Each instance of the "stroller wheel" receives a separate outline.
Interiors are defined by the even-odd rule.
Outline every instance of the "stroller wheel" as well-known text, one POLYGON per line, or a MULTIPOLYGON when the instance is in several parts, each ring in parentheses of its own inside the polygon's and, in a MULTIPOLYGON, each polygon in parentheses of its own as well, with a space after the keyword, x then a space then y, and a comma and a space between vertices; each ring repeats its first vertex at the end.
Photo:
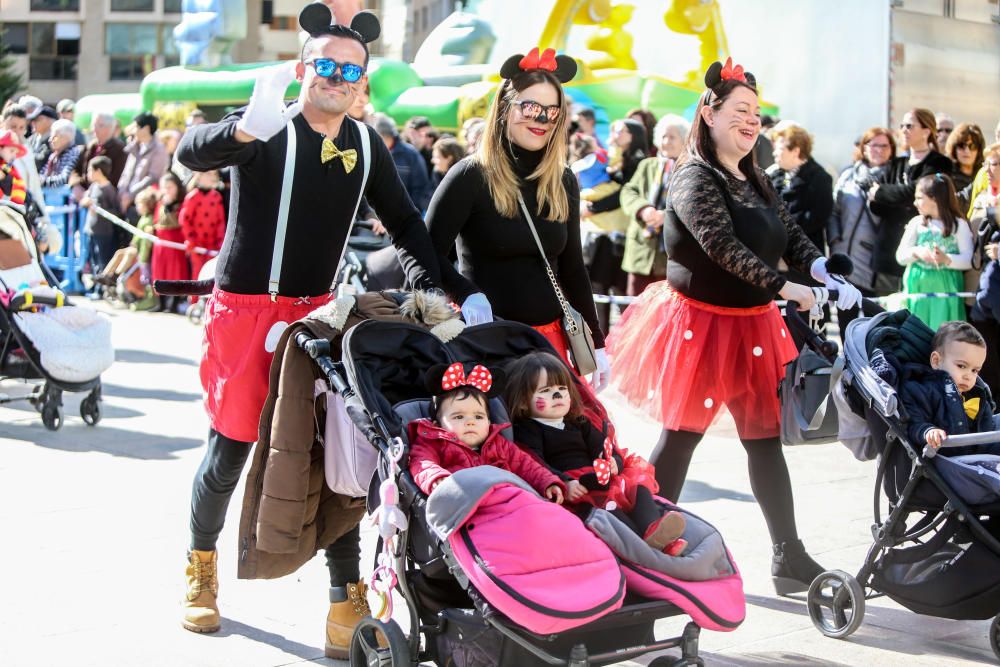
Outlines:
POLYGON ((90 426, 96 426, 101 419, 102 415, 100 403, 100 399, 96 396, 92 394, 86 397, 81 401, 80 408, 80 414, 85 423, 90 426))
POLYGON ((384 623, 369 616, 362 619, 356 627, 352 637, 350 649, 350 667, 408 667, 410 664, 408 640, 399 625, 394 620, 384 623), (380 634, 388 648, 381 648, 378 639, 380 634))
POLYGON ((998 660, 1000 660, 1000 613, 994 619, 991 625, 989 638, 990 640, 991 647, 998 660))
POLYGON ((45 428, 51 431, 56 431, 60 429, 63 424, 63 411, 61 406, 53 403, 50 403, 43 406, 41 413, 42 421, 45 428))
POLYGON ((812 582, 807 595, 807 605, 810 617, 815 627, 826 636, 839 639, 849 636, 859 628, 863 621, 865 610, 865 595, 863 589, 854 577, 840 570, 831 570, 821 574, 812 582))

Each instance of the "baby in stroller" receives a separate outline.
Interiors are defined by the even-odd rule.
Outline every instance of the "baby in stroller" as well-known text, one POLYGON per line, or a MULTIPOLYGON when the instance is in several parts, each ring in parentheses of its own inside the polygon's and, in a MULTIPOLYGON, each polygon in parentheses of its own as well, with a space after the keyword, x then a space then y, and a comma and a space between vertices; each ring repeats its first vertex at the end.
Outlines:
POLYGON ((662 510, 652 497, 656 488, 651 466, 638 456, 625 454, 612 446, 606 421, 603 429, 596 428, 583 416, 580 396, 565 364, 548 352, 536 351, 515 360, 509 367, 506 400, 513 424, 514 441, 523 447, 527 447, 567 484, 567 499, 573 510, 586 515, 593 506, 607 509, 655 550, 674 556, 680 556, 688 545, 683 538, 685 519, 680 512, 662 510))
POLYGON ((409 423, 410 449, 410 472, 419 488, 428 495, 454 471, 482 465, 488 465, 509 470, 527 482, 543 496, 559 504, 563 502, 566 485, 554 474, 500 434, 507 424, 495 425, 490 423, 488 397, 499 392, 499 384, 491 371, 482 365, 473 365, 468 375, 462 363, 433 366, 427 374, 427 386, 433 396, 431 406, 435 421, 419 419, 409 423))
MULTIPOLYGON (((968 322, 952 321, 941 324, 933 339, 929 369, 915 364, 906 366, 900 393, 901 399, 910 419, 907 434, 912 442, 925 443, 928 447, 925 453, 933 455, 944 443, 949 435, 995 431, 992 395, 989 388, 979 376, 987 353, 987 345, 981 334, 968 322)), ((952 458, 961 457, 961 461, 986 468, 994 473, 1000 473, 1000 442, 991 444, 952 448, 941 452, 952 458)))

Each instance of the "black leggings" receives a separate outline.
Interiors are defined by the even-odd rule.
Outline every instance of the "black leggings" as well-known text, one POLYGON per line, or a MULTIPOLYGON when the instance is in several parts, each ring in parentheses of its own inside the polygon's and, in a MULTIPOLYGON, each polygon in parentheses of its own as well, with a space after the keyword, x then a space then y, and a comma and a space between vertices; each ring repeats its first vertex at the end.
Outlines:
MULTIPOLYGON (((209 433, 205 456, 195 476, 192 490, 190 523, 191 537, 191 550, 213 551, 224 525, 228 505, 239 480, 253 444, 234 440, 212 429, 209 433)), ((360 527, 357 526, 326 548, 326 558, 332 586, 344 586, 359 580, 360 540, 360 527)))
MULTIPOLYGON (((776 544, 798 540, 798 536, 795 524, 793 499, 789 474, 778 437, 752 440, 741 440, 748 457, 749 476, 753 493, 764 515, 772 541, 776 544)), ((651 457, 651 463, 655 466, 660 495, 673 502, 677 502, 685 481, 693 452, 705 434, 683 431, 663 430, 651 457)))

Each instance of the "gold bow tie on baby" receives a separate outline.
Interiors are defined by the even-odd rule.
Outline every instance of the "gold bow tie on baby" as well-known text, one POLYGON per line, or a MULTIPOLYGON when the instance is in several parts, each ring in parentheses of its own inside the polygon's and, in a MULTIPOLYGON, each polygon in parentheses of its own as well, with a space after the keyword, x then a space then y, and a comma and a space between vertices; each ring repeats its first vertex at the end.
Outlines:
POLYGON ((975 397, 964 401, 963 404, 964 410, 969 419, 975 419, 979 411, 980 405, 980 397, 975 397))
POLYGON ((332 140, 328 138, 324 138, 322 143, 321 154, 321 162, 324 164, 333 159, 339 158, 342 159, 344 167, 346 173, 350 173, 356 165, 357 161, 357 152, 353 149, 342 151, 337 148, 332 140))

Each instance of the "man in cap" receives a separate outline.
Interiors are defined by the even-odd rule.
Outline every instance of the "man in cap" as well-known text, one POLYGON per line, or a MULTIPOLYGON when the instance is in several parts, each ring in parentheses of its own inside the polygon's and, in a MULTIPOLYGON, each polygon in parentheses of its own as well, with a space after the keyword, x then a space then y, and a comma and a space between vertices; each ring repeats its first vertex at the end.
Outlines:
MULTIPOLYGON (((72 121, 76 124, 74 119, 75 113, 75 103, 73 99, 64 98, 57 103, 56 110, 60 119, 64 119, 72 121)), ((84 135, 77 125, 74 138, 74 145, 84 146, 86 142, 84 135)))
POLYGON ((34 156, 36 167, 40 173, 52 153, 49 145, 50 131, 52 125, 59 117, 55 109, 48 105, 44 105, 36 108, 34 112, 27 114, 33 132, 28 139, 28 146, 34 156))

